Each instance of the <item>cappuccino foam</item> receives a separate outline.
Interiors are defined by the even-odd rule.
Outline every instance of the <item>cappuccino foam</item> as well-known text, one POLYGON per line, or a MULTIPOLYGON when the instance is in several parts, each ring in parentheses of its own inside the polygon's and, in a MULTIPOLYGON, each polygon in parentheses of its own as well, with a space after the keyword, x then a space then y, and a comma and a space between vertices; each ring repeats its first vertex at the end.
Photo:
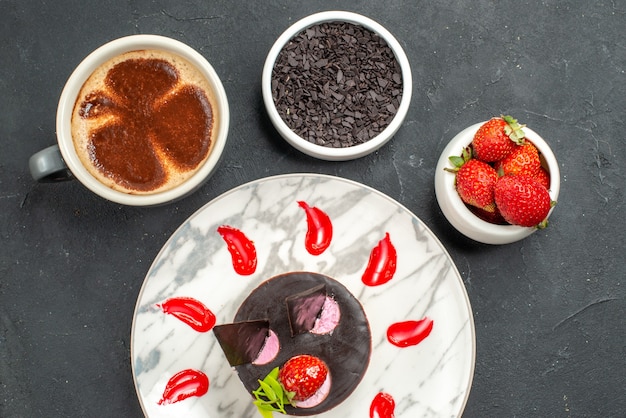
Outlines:
POLYGON ((115 190, 131 194, 149 194, 161 192, 174 188, 194 175, 208 158, 217 133, 216 102, 209 84, 203 74, 191 63, 179 56, 169 52, 154 50, 139 50, 125 53, 106 62, 96 69, 83 85, 74 105, 71 124, 74 146, 82 163, 95 178, 115 190))

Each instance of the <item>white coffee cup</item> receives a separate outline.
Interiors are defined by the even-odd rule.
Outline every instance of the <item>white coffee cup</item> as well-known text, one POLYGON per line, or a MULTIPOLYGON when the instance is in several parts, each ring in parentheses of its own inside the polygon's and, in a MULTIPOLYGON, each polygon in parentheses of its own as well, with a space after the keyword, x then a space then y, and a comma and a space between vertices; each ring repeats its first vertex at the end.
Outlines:
POLYGON ((63 90, 58 104, 56 123, 58 144, 49 147, 31 156, 29 166, 33 178, 40 182, 50 182, 73 179, 77 179, 91 191, 104 198, 117 203, 133 206, 153 206, 172 202, 190 194, 203 184, 214 172, 218 164, 226 143, 229 126, 229 106, 224 88, 216 72, 206 59, 190 46, 170 38, 156 35, 133 35, 114 40, 98 48, 85 58, 72 73, 63 90), (77 98, 84 83, 97 68, 112 58, 130 51, 139 50, 159 50, 175 54, 192 64, 206 79, 211 90, 213 113, 213 143, 208 157, 192 176, 180 184, 170 189, 149 194, 128 193, 111 188, 95 178, 82 163, 75 148, 71 132, 71 118, 77 98))

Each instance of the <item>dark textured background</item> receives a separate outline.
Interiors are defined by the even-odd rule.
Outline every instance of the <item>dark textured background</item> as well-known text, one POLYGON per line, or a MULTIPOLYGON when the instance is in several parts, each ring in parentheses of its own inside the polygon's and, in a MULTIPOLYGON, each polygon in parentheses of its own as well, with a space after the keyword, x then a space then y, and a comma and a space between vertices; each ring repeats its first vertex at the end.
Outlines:
POLYGON ((626 411, 625 250, 624 179, 626 172, 625 112, 626 108, 626 5, 623 1, 592 0, 498 1, 489 0, 391 1, 314 2, 218 0, 41 1, 0 0, 0 332, 0 417, 141 417, 128 359, 131 322, 135 301, 149 266, 168 236, 198 208, 223 192, 257 178, 290 172, 316 172, 346 177, 374 187, 402 203, 424 221, 444 243, 460 271, 472 302, 477 336, 477 358, 474 382, 464 416, 469 417, 619 417, 626 411), (222 164, 210 182, 192 196, 165 207, 145 209, 124 207, 102 200, 77 183, 35 185, 27 169, 28 156, 55 141, 55 109, 61 90, 72 69, 93 49, 114 38, 135 33, 153 33, 177 38, 202 52, 222 78, 232 110, 230 135, 222 164), (392 142, 373 155, 351 162, 331 163, 312 159, 287 146, 272 128, 261 105, 260 78, 264 57, 279 34, 296 20, 312 12, 337 8, 363 13, 387 27, 403 45, 412 66, 414 81, 413 99, 406 121, 392 142), (520 242, 504 246, 489 246, 475 243, 458 234, 442 216, 434 196, 433 178, 436 161, 447 141, 466 126, 501 113, 511 113, 543 136, 551 144, 560 164, 562 179, 560 201, 547 228, 520 242))

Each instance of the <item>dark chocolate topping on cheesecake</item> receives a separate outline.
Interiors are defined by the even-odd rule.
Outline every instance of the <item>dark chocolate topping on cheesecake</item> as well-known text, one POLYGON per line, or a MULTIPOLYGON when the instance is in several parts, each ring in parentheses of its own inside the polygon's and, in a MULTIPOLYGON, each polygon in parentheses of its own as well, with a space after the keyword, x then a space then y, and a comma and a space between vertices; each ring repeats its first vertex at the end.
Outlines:
POLYGON ((287 310, 292 336, 308 332, 314 327, 315 323, 319 316, 327 296, 326 285, 322 284, 308 290, 286 297, 285 302, 287 306, 287 310))
MULTIPOLYGON (((371 352, 371 333, 365 313, 359 301, 339 282, 321 274, 306 272, 293 272, 273 277, 256 288, 241 305, 233 321, 240 322, 267 318, 274 333, 278 336, 281 348, 276 357, 270 362, 264 365, 242 364, 235 367, 240 379, 250 393, 259 387, 258 379, 263 379, 274 367, 280 367, 291 357, 302 354, 308 354, 318 357, 326 363, 333 378, 330 393, 326 399, 318 405, 311 408, 295 408, 287 405, 286 410, 288 414, 302 416, 320 414, 338 405, 351 394, 361 381, 369 364, 371 352), (331 334, 315 334, 306 331, 292 336, 286 299, 294 295, 315 295, 315 301, 319 296, 319 286, 336 301, 341 311, 341 319, 331 334)), ((305 297, 295 299, 305 304, 309 298, 305 297)), ((312 308, 311 312, 319 313, 318 308, 312 308)))
POLYGON ((270 327, 268 320, 252 320, 219 325, 214 326, 213 331, 228 361, 231 366, 236 366, 251 362, 255 360, 263 347, 268 336, 270 327))

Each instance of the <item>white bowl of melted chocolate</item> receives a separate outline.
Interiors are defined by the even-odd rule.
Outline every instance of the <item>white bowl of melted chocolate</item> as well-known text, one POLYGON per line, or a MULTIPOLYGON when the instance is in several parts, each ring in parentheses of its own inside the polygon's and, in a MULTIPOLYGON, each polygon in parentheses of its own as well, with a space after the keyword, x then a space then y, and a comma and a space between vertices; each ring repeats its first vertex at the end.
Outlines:
POLYGON ((176 40, 156 35, 134 35, 112 41, 93 52, 78 66, 68 81, 62 94, 57 115, 57 133, 61 152, 72 173, 87 187, 106 199, 126 205, 147 206, 169 203, 187 195, 202 185, 216 169, 226 142, 229 123, 229 110, 226 95, 218 75, 206 59, 192 48, 176 40))

